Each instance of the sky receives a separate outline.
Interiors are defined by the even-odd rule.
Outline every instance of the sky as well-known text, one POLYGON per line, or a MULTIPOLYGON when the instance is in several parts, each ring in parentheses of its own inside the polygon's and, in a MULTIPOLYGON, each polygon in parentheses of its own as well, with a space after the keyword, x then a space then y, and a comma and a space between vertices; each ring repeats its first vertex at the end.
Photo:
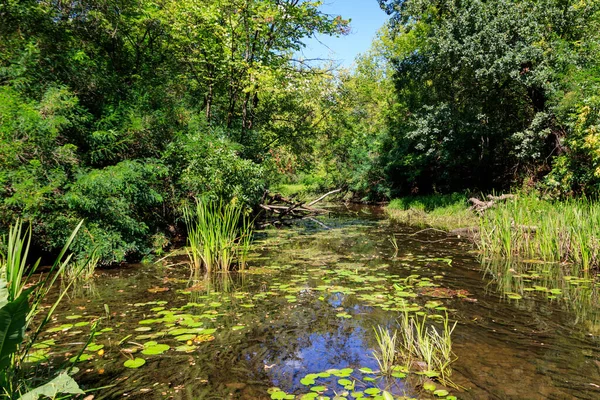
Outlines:
POLYGON ((325 0, 321 10, 327 14, 340 15, 345 19, 351 19, 351 31, 349 35, 336 38, 325 36, 318 36, 319 40, 311 39, 307 42, 307 47, 300 53, 305 59, 318 58, 332 59, 344 67, 350 68, 356 56, 368 50, 374 37, 381 26, 387 21, 388 17, 379 7, 377 0, 325 0))

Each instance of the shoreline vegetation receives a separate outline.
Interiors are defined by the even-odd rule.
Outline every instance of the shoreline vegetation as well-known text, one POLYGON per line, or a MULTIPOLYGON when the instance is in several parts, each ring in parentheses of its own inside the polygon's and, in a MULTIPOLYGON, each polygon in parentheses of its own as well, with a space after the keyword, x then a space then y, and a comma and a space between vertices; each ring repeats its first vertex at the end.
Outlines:
MULTIPOLYGON (((222 376, 238 370, 251 377, 234 362, 220 364, 234 344, 224 327, 244 335, 263 346, 248 358, 241 352, 232 359, 260 361, 256 382, 274 383, 265 370, 275 367, 286 377, 289 357, 310 359, 322 356, 316 347, 307 354, 282 347, 282 363, 266 366, 280 342, 299 344, 300 333, 313 328, 317 339, 336 330, 363 335, 378 321, 379 371, 399 380, 418 366, 418 390, 432 391, 429 398, 457 399, 424 377, 443 383, 450 378, 452 320, 462 315, 442 301, 470 292, 445 288, 441 282, 452 258, 413 254, 401 261, 397 254, 422 249, 399 245, 392 228, 340 232, 357 243, 328 244, 339 224, 315 218, 329 212, 318 205, 324 198, 380 205, 391 200, 385 211, 391 220, 471 238, 480 251, 483 270, 502 288, 503 296, 517 300, 528 290, 569 302, 579 317, 600 311, 600 232, 600 165, 600 0, 523 0, 375 0, 338 3, 340 15, 318 0, 186 0, 0 1, 0 400, 82 394, 74 378, 88 391, 104 375, 112 382, 139 382, 156 374, 125 376, 122 369, 140 369, 147 361, 138 354, 158 356, 171 349, 189 355, 178 369, 196 373, 184 382, 212 392, 218 385, 203 374, 210 362, 222 376), (58 322, 58 305, 70 289, 84 290, 91 304, 94 278, 110 282, 97 269, 168 258, 183 244, 191 275, 184 291, 180 270, 164 268, 154 287, 129 283, 125 273, 104 286, 101 308, 82 308, 58 322), (346 69, 333 59, 305 58, 304 51, 315 38, 348 36, 355 30, 343 7, 364 7, 368 3, 389 15, 367 50, 346 69), (263 231, 253 237, 255 227, 284 226, 290 219, 306 219, 324 228, 320 236, 291 248, 257 249, 263 231), (53 374, 54 342, 66 334, 70 367, 62 374, 53 374), (360 329, 340 321, 354 318, 362 304, 391 313, 385 324, 369 314, 360 329), (98 376, 69 377, 76 362, 101 361, 106 351, 106 369, 98 368, 98 376), (229 290, 229 271, 246 271, 238 278, 267 272, 247 288, 229 290), (113 319, 132 325, 113 326, 127 335, 95 338, 113 327, 96 332, 98 322, 113 319), (466 194, 519 191, 523 192, 475 200, 466 194), (221 278, 224 298, 207 283, 221 278), (276 311, 260 304, 274 298, 281 302, 276 311), (383 266, 379 250, 395 251, 383 266), (38 267, 56 261, 37 281, 38 267), (212 354, 197 346, 215 340, 212 354), (157 294, 174 290, 167 300, 156 301, 157 294), (173 304, 189 293, 190 303, 173 304), (422 193, 446 193, 441 195, 402 197, 422 193), (36 375, 40 364, 51 374, 36 375)), ((356 382, 337 380, 328 389, 315 379, 351 377, 353 368, 306 374, 307 398, 317 398, 339 386, 352 393, 356 382)), ((365 379, 359 397, 394 399, 384 380, 365 379)), ((279 388, 259 388, 276 400, 295 398, 279 388)), ((168 386, 181 396, 179 384, 169 378, 168 386)), ((600 316, 588 331, 600 332, 600 316)), ((272 243, 295 242, 282 235, 272 243)), ((444 250, 431 245, 428 254, 444 250)))
POLYGON ((597 227, 600 226, 600 205, 589 199, 584 198, 555 201, 541 199, 535 194, 518 194, 504 202, 499 202, 479 213, 469 203, 468 196, 462 194, 419 196, 394 199, 384 209, 390 220, 420 227, 440 229, 454 235, 468 237, 480 251, 484 259, 503 259, 554 263, 561 266, 571 274, 577 276, 588 276, 600 268, 600 235, 597 227))

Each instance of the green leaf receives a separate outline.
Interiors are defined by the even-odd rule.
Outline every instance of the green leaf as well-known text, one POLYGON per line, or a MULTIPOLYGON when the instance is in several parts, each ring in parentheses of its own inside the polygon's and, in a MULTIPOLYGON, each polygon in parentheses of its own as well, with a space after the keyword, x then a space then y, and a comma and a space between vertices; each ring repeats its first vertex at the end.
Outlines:
POLYGON ((84 394, 84 392, 70 376, 63 372, 51 381, 41 386, 30 391, 19 398, 19 400, 35 400, 42 396, 48 398, 55 398, 60 394, 84 394))
POLYGON ((384 391, 382 395, 384 400, 394 400, 394 398, 392 394, 387 391, 384 391))
POLYGON ((32 288, 23 292, 18 298, 11 302, 5 304, 0 310, 0 369, 4 370, 9 367, 11 360, 11 356, 17 351, 18 347, 22 342, 24 337, 26 325, 26 317, 29 311, 29 305, 28 298, 32 288))
POLYGON ((145 364, 146 362, 144 359, 140 358, 136 358, 132 360, 127 360, 123 365, 127 368, 135 369, 139 368, 145 364))

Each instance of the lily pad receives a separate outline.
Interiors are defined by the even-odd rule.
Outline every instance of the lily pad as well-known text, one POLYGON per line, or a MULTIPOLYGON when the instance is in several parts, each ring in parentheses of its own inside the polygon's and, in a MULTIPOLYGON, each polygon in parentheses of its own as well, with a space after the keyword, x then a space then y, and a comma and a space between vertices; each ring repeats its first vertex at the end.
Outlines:
POLYGON ((135 369, 139 368, 145 364, 146 362, 144 359, 140 358, 134 358, 136 359, 132 359, 125 361, 123 365, 127 368, 135 369))

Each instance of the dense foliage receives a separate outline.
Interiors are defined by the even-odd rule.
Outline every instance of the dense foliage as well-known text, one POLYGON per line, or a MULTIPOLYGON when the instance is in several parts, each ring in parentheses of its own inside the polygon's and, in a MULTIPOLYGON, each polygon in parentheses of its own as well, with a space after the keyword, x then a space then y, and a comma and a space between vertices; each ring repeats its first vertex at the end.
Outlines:
POLYGON ((575 193, 596 193, 600 187, 597 129, 598 125, 598 31, 600 3, 586 0, 489 0, 379 0, 380 5, 392 15, 388 34, 393 37, 389 51, 397 102, 397 112, 390 120, 389 134, 382 148, 382 163, 392 188, 401 193, 503 188, 522 183, 537 183, 555 195, 575 193))
POLYGON ((85 230, 73 246, 83 254, 98 246, 106 264, 144 255, 152 246, 166 243, 165 232, 173 232, 181 205, 200 195, 238 199, 252 207, 260 198, 276 168, 271 156, 275 150, 293 154, 309 147, 315 113, 305 91, 323 72, 307 68, 293 56, 305 39, 317 33, 335 35, 346 33, 348 21, 321 13, 317 1, 281 0, 149 0, 85 1, 0 0, 0 230, 5 230, 18 216, 33 221, 37 245, 48 250, 59 248, 80 218, 86 218, 85 230))
POLYGON ((358 57, 352 70, 306 63, 298 54, 306 39, 317 34, 342 35, 349 31, 348 21, 321 12, 319 0, 160 0, 76 1, 0 0, 0 229, 4 229, 19 216, 32 221, 38 247, 50 250, 60 247, 76 222, 85 217, 86 227, 72 247, 83 255, 97 247, 105 263, 123 261, 165 245, 176 231, 183 205, 200 196, 238 200, 254 207, 273 183, 303 183, 319 190, 343 186, 358 199, 381 200, 404 194, 500 190, 516 187, 539 188, 548 196, 597 195, 600 188, 600 2, 593 0, 371 0, 390 14, 390 22, 382 28, 370 51, 358 57))

